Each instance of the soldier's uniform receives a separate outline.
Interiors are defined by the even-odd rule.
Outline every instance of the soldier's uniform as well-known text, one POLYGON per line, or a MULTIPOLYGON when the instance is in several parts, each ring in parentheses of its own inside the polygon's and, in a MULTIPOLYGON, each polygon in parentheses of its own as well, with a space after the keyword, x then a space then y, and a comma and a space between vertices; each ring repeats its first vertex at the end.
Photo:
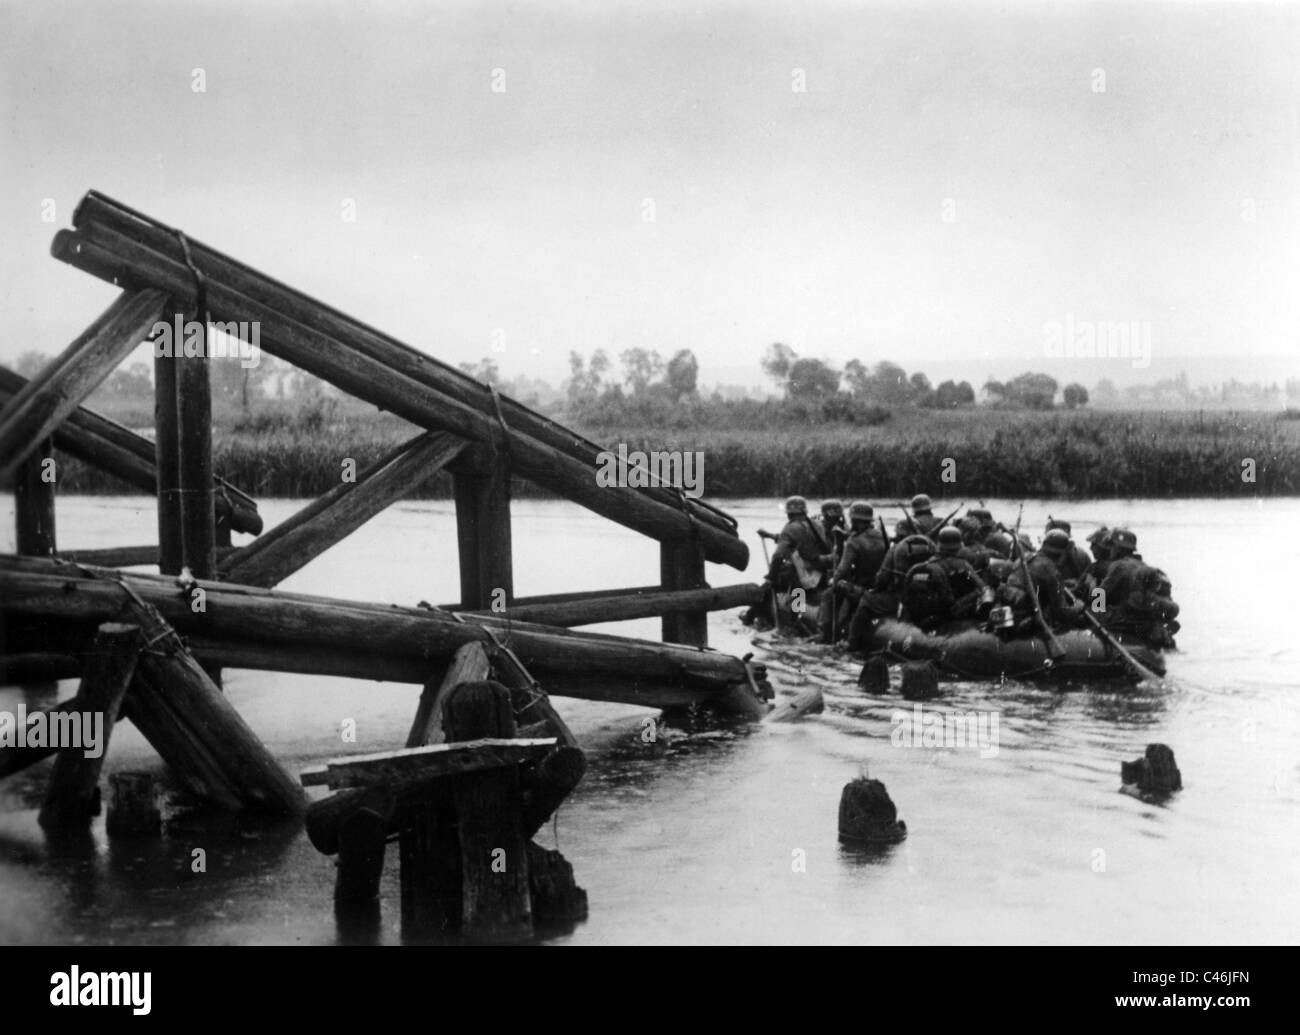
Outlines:
POLYGON ((929 559, 933 555, 934 545, 926 536, 914 535, 892 546, 880 567, 871 588, 864 594, 852 621, 849 638, 850 650, 864 649, 867 632, 877 619, 897 617, 907 573, 910 568, 929 559))
POLYGON ((932 501, 928 495, 918 493, 910 502, 911 515, 900 519, 895 528, 895 541, 900 542, 909 536, 920 534, 930 536, 941 520, 932 515, 932 501))
MULTIPOLYGON (((1077 586, 1092 563, 1088 553, 1080 548, 1071 540, 1058 565, 1062 577, 1070 586, 1077 586)), ((1060 529, 1070 537, 1072 530, 1068 521, 1050 518, 1045 531, 1050 532, 1054 529, 1060 529)))
POLYGON ((806 500, 796 496, 786 500, 786 512, 788 520, 778 537, 769 576, 776 587, 782 591, 790 589, 798 584, 797 577, 792 581, 790 567, 796 553, 807 568, 825 573, 831 569, 833 562, 831 547, 823 538, 820 531, 808 516, 806 500))
POLYGON ((1004 586, 1000 590, 1018 618, 1017 629, 1033 635, 1037 628, 1033 605, 1028 593, 1035 592, 1044 617, 1050 627, 1067 627, 1077 625, 1082 615, 1082 603, 1068 601, 1058 564, 1069 545, 1069 536, 1059 529, 1048 533, 1040 550, 1026 564, 1032 585, 1027 585, 1019 562, 1004 586))
POLYGON ((873 509, 864 502, 854 502, 849 511, 852 533, 844 545, 839 563, 831 577, 832 591, 823 595, 820 622, 823 642, 833 642, 843 634, 866 591, 870 589, 889 550, 888 544, 873 523, 873 509), (833 612, 837 612, 838 628, 832 629, 833 612))
POLYGON ((1100 585, 1105 605, 1101 620, 1111 631, 1131 633, 1156 646, 1173 647, 1173 634, 1178 630, 1179 605, 1172 600, 1169 580, 1163 572, 1145 563, 1136 551, 1136 537, 1126 529, 1116 529, 1111 535, 1111 550, 1116 556, 1110 561, 1100 585))

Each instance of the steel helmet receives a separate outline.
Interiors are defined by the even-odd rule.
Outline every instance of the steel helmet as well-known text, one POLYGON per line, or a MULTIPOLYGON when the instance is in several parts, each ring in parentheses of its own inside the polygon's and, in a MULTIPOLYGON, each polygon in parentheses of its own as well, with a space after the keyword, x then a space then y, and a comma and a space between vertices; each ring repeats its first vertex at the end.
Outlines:
POLYGON ((807 515, 807 502, 805 498, 801 496, 791 496, 785 502, 785 513, 788 515, 807 515))
POLYGON ((1071 524, 1067 521, 1059 519, 1049 519, 1046 525, 1046 531, 1049 532, 1055 529, 1060 529, 1064 531, 1069 535, 1072 531, 1071 524))
POLYGON ((951 525, 945 525, 938 534, 938 544, 940 552, 947 554, 956 553, 964 543, 960 530, 951 525))
POLYGON ((849 521, 860 520, 872 521, 874 514, 872 506, 864 501, 854 501, 849 508, 849 521))
POLYGON ((823 502, 820 509, 822 513, 828 513, 834 511, 843 513, 843 505, 840 500, 830 499, 823 502))
POLYGON ((930 539, 923 535, 910 535, 903 540, 901 544, 904 556, 910 564, 916 564, 929 559, 934 554, 934 545, 930 539))
POLYGON ((1071 542, 1069 535, 1062 529, 1054 528, 1048 532, 1043 541, 1041 551, 1055 558, 1061 556, 1069 549, 1071 542))
POLYGON ((1125 528, 1117 528, 1110 533, 1110 543, 1113 548, 1121 549, 1130 552, 1136 550, 1137 542, 1135 534, 1131 531, 1125 528))
POLYGON ((911 499, 911 510, 915 513, 929 513, 932 509, 932 502, 929 496, 925 494, 918 494, 911 499))

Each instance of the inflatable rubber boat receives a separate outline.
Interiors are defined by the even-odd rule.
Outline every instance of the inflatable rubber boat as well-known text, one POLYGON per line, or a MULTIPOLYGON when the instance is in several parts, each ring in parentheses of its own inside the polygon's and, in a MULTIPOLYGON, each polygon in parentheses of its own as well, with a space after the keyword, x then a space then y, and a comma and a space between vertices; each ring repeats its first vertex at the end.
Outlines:
MULTIPOLYGON (((980 628, 976 621, 958 622, 931 632, 899 619, 883 619, 872 633, 871 649, 885 653, 893 660, 933 662, 941 672, 958 678, 975 679, 1028 679, 1051 678, 1132 679, 1130 671, 1121 655, 1090 629, 1074 629, 1057 634, 1057 639, 1066 653, 1054 663, 1042 638, 1004 638, 980 628)), ((1139 662, 1162 677, 1166 670, 1162 652, 1121 637, 1123 645, 1139 662)))

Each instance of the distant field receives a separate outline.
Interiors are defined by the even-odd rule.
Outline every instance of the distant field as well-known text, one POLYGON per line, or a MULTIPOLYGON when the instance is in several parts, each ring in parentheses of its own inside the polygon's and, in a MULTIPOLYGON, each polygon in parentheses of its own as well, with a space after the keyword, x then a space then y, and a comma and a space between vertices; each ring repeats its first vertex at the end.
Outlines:
MULTIPOLYGON (((646 450, 703 450, 705 492, 709 497, 808 495, 909 495, 919 490, 977 497, 1172 497, 1300 494, 1300 414, 1290 413, 1066 411, 1040 412, 980 409, 899 412, 878 426, 779 424, 763 431, 699 429, 663 431, 635 427, 582 429, 596 442, 646 450), (955 462, 955 482, 948 486, 939 479, 946 459, 955 462), (1254 460, 1255 483, 1242 482, 1243 460, 1254 460)), ((395 417, 373 414, 319 415, 304 425, 281 416, 265 417, 215 432, 215 469, 254 496, 312 496, 339 484, 342 458, 351 457, 363 468, 416 430, 395 417)), ((121 492, 123 486, 70 460, 64 466, 60 489, 65 492, 121 492)), ((448 479, 440 476, 415 495, 442 498, 450 493, 448 479)), ((544 495, 520 484, 519 494, 544 495)))

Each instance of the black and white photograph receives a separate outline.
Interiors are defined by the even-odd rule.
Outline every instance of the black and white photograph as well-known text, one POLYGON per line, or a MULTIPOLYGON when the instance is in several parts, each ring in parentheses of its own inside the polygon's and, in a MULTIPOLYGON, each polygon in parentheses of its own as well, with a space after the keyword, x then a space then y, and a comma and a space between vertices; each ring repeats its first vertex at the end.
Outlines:
POLYGON ((1263 991, 1233 950, 1295 945, 1300 931, 1300 652, 1293 622, 1300 560, 1300 12, 1298 3, 994 0, 445 0, 0 0, 0 878, 0 947, 43 952, 42 1004, 150 1012, 144 950, 209 947, 236 971, 267 947, 391 947, 394 962, 429 947, 964 947, 973 966, 984 948, 1216 947, 1194 971, 1151 955, 1089 985, 1112 1015, 1151 1006, 1248 1013, 1263 991))

